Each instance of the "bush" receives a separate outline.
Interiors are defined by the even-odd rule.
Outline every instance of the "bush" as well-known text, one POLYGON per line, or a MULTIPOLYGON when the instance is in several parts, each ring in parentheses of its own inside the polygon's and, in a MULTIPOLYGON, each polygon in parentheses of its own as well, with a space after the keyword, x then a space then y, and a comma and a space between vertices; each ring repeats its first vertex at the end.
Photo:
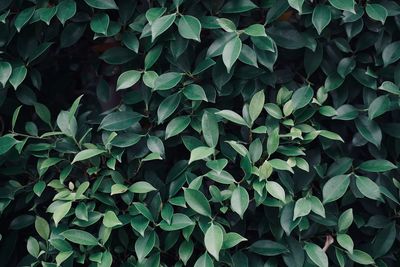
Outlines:
POLYGON ((330 0, 326 1, 298 0, 204 0, 200 1, 70 0, 1 0, 0 5, 0 94, 2 135, 0 139, 1 182, 0 207, 2 225, 0 250, 1 266, 77 266, 252 266, 349 266, 358 265, 395 266, 399 258, 399 173, 396 166, 400 151, 400 6, 395 0, 330 0))

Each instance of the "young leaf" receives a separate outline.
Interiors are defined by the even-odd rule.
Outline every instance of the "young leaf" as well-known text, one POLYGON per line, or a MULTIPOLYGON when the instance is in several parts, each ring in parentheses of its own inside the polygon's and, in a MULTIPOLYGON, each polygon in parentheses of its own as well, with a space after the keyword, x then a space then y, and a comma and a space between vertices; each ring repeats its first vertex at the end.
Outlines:
POLYGON ((229 73, 234 63, 235 63, 239 56, 242 48, 242 43, 239 37, 235 37, 226 44, 223 50, 222 57, 224 63, 226 67, 228 73, 229 73))
POLYGON ((213 148, 202 146, 196 148, 191 151, 190 158, 188 164, 192 163, 192 162, 206 158, 214 153, 214 148, 213 148))
POLYGON ((265 100, 264 90, 261 90, 255 94, 254 95, 251 100, 250 102, 249 109, 249 113, 252 123, 256 120, 261 113, 263 109, 265 100))
POLYGON ((80 151, 74 158, 72 162, 72 164, 76 162, 81 161, 97 156, 106 152, 106 151, 99 149, 85 149, 87 150, 80 151))
POLYGON ((220 116, 228 120, 237 124, 247 126, 247 124, 241 116, 235 112, 230 110, 223 110, 221 111, 215 113, 215 114, 220 116))
POLYGON ((204 239, 204 243, 208 252, 218 261, 219 259, 219 253, 222 247, 224 234, 220 226, 216 225, 212 223, 210 227, 206 231, 204 239))
POLYGON ((235 212, 243 219, 243 216, 248 207, 249 203, 249 195, 247 191, 247 190, 240 186, 238 186, 233 190, 231 198, 231 209, 235 212))
POLYGON ((108 211, 104 214, 103 221, 103 225, 109 228, 110 228, 121 225, 123 224, 121 222, 113 211, 108 211))

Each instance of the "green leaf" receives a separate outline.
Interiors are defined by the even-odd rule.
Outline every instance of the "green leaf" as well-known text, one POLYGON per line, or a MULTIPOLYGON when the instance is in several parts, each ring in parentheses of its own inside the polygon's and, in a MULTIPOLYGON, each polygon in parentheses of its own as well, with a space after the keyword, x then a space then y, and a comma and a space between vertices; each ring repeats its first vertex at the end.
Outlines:
POLYGON ((194 245, 192 241, 183 241, 179 247, 179 252, 178 250, 180 260, 186 265, 188 261, 192 255, 194 250, 194 245))
POLYGON ((392 82, 388 81, 384 81, 378 89, 388 92, 392 93, 393 94, 400 95, 400 90, 398 86, 392 82))
POLYGON ((191 151, 190 158, 188 164, 192 163, 192 162, 206 158, 213 154, 215 150, 213 148, 202 146, 196 148, 191 151))
POLYGON ((331 19, 331 12, 328 6, 324 5, 318 5, 314 8, 312 16, 312 22, 314 26, 317 30, 319 36, 324 29, 330 23, 331 19))
POLYGON ((179 116, 181 117, 177 117, 171 120, 166 127, 165 134, 165 139, 175 136, 179 134, 187 128, 191 121, 190 116, 179 116))
POLYGON ((38 241, 34 238, 33 237, 29 237, 27 241, 27 250, 29 254, 36 258, 40 257, 39 256, 40 249, 38 241))
POLYGON ((360 192, 366 197, 372 199, 377 200, 381 199, 381 195, 379 187, 377 184, 367 177, 361 176, 356 176, 356 185, 360 192))
POLYGON ((361 170, 368 172, 384 172, 389 171, 397 168, 398 167, 389 161, 382 159, 378 159, 376 160, 372 160, 366 161, 362 163, 358 166, 361 170))
POLYGON ((36 114, 40 117, 40 119, 49 125, 51 125, 51 114, 48 108, 44 105, 40 103, 35 103, 34 106, 36 114))
POLYGON ((125 130, 129 128, 141 120, 142 116, 141 114, 135 112, 129 111, 121 111, 117 112, 114 112, 109 114, 103 118, 98 129, 101 130, 101 129, 109 131, 120 131, 125 130))
POLYGON ((195 101, 207 101, 207 97, 205 92, 203 88, 200 86, 196 84, 190 84, 186 86, 185 86, 183 90, 183 92, 187 99, 195 101))
POLYGON ((123 224, 121 222, 113 211, 108 211, 104 214, 103 221, 103 225, 109 228, 110 228, 121 225, 123 224))
POLYGON ((316 197, 315 196, 311 196, 310 195, 309 200, 311 203, 311 209, 314 213, 319 215, 324 218, 326 217, 325 214, 325 209, 323 205, 320 200, 316 197))
POLYGON ((268 240, 259 240, 254 243, 249 247, 249 251, 250 251, 257 254, 265 256, 274 256, 289 252, 289 250, 283 245, 277 242, 272 241, 268 240))
MULTIPOLYGON (((104 52, 99 58, 106 62, 107 63, 113 65, 118 65, 130 62, 131 61, 136 57, 136 53, 129 49, 128 48, 116 46, 109 49, 104 52)), ((76 29, 77 33, 68 33, 68 35, 73 34, 79 39, 84 32, 85 28, 83 27, 79 27, 81 28, 76 29)), ((67 43, 67 44, 62 47, 65 47, 70 46, 74 43, 67 43)), ((69 42, 70 38, 66 40, 69 42)))
POLYGON ((380 231, 378 233, 375 237, 373 241, 371 253, 373 254, 374 258, 380 257, 386 255, 393 246, 396 239, 396 226, 395 222, 393 222, 388 225, 380 231))
POLYGON ((312 243, 308 243, 304 246, 304 250, 306 251, 307 256, 311 259, 313 263, 320 267, 328 267, 329 265, 329 263, 328 258, 326 254, 318 245, 312 243))
POLYGON ((391 103, 390 99, 388 95, 384 95, 374 99, 371 103, 368 109, 368 118, 371 120, 385 113, 391 109, 391 103))
POLYGON ((235 212, 243 219, 243 216, 248 207, 249 203, 249 195, 246 189, 240 186, 238 186, 233 190, 232 195, 230 200, 231 202, 231 209, 235 212))
POLYGON ((50 228, 48 223, 44 218, 37 216, 36 215, 35 224, 35 228, 40 237, 41 237, 45 240, 47 240, 49 238, 50 234, 50 228))
POLYGON ((336 238, 339 245, 346 249, 351 255, 353 252, 354 245, 353 241, 349 235, 345 234, 338 234, 336 238))
POLYGON ((366 7, 366 12, 369 17, 374 20, 380 21, 383 25, 388 15, 388 12, 385 7, 379 4, 367 4, 366 7))
POLYGON ((118 9, 118 7, 114 1, 115 0, 85 0, 86 3, 90 6, 94 8, 101 9, 118 9))
POLYGON ((175 13, 173 14, 167 15, 157 18, 151 25, 152 42, 160 35, 170 28, 170 27, 174 22, 176 18, 176 14, 175 13))
POLYGON ((203 254, 203 255, 199 257, 195 263, 194 267, 214 267, 213 261, 211 257, 209 256, 207 252, 203 254))
POLYGON ((260 24, 255 24, 248 26, 245 30, 244 28, 244 33, 245 33, 250 36, 262 36, 266 37, 267 36, 266 34, 264 25, 260 24))
POLYGON ((332 202, 340 198, 345 194, 350 183, 350 179, 348 175, 340 175, 333 177, 327 181, 323 187, 323 203, 327 203, 332 202))
POLYGON ((120 75, 117 81, 117 90, 125 89, 130 87, 137 83, 140 80, 141 76, 141 72, 135 70, 131 70, 125 72, 120 75))
POLYGON ((154 21, 165 13, 167 9, 164 7, 152 7, 146 11, 145 16, 149 23, 151 25, 154 21))
POLYGON ((236 31, 236 25, 230 20, 226 18, 218 18, 216 20, 220 27, 226 31, 227 32, 232 32, 236 31))
POLYGON ((308 215, 311 211, 311 203, 308 198, 303 197, 303 198, 298 199, 295 204, 293 219, 294 220, 299 217, 302 217, 308 215))
POLYGON ((93 32, 98 33, 105 35, 107 34, 107 30, 109 26, 110 20, 110 19, 108 15, 104 13, 100 13, 100 14, 95 15, 90 22, 90 28, 91 28, 93 32))
POLYGON ((378 124, 364 116, 360 116, 359 118, 355 120, 355 124, 358 131, 365 139, 379 148, 381 144, 382 138, 382 133, 380 128, 378 124))
POLYGON ((354 8, 355 3, 354 0, 329 0, 329 3, 334 7, 337 9, 352 12, 350 13, 355 13, 354 8))
POLYGON ((41 196, 46 186, 46 183, 43 181, 39 181, 34 185, 33 190, 33 192, 39 197, 41 196))
POLYGON ((224 239, 222 249, 226 249, 234 247, 238 245, 239 243, 247 241, 247 239, 243 237, 239 234, 234 232, 232 232, 224 234, 224 239))
POLYGON ((0 155, 2 155, 9 151, 14 145, 18 143, 19 142, 10 136, 6 135, 7 136, 1 136, 0 139, 0 155))
POLYGON ((10 63, 2 61, 1 63, 0 61, 0 83, 4 88, 12 73, 12 67, 10 63))
POLYGON ((138 238, 135 243, 135 251, 139 262, 142 262, 145 258, 151 251, 154 248, 156 240, 156 235, 154 231, 150 231, 143 236, 138 238))
POLYGON ((72 164, 76 162, 81 161, 92 158, 93 157, 100 155, 106 152, 105 150, 97 149, 85 149, 87 150, 80 151, 74 158, 72 162, 72 164))
POLYGON ((122 184, 115 184, 111 186, 111 195, 121 194, 127 191, 128 189, 128 187, 122 184))
POLYGON ((353 57, 348 57, 346 58, 342 58, 339 62, 337 69, 337 73, 343 78, 344 78, 354 70, 356 66, 356 62, 353 57))
POLYGON ((172 115, 179 105, 180 103, 181 97, 182 96, 178 93, 171 95, 164 99, 160 104, 157 111, 158 123, 159 124, 163 123, 165 119, 172 115))
POLYGON ((236 37, 231 40, 225 45, 223 50, 222 57, 224 64, 226 67, 228 73, 229 73, 233 65, 239 57, 242 47, 242 43, 239 37, 236 37))
POLYGON ((268 114, 277 119, 282 119, 283 117, 282 111, 281 110, 278 105, 277 105, 273 103, 266 103, 264 107, 268 114))
POLYGON ((235 112, 231 110, 223 110, 221 111, 215 113, 215 114, 220 116, 228 120, 237 124, 247 126, 247 124, 241 116, 235 112))
POLYGON ((61 233, 61 235, 65 237, 68 241, 81 245, 91 246, 95 246, 99 244, 96 238, 91 234, 85 231, 80 230, 76 229, 70 229, 61 233))
POLYGON ((302 12, 302 7, 304 3, 304 0, 288 0, 289 5, 293 8, 297 10, 301 15, 302 12))
POLYGON ((211 172, 207 173, 207 177, 219 183, 229 185, 235 183, 235 180, 232 175, 225 171, 218 172, 216 171, 209 171, 211 172))
POLYGON ((272 131, 272 133, 271 131, 268 137, 267 144, 267 151, 269 155, 272 155, 278 149, 279 145, 279 128, 277 128, 272 131))
POLYGON ((382 53, 382 57, 383 61, 385 67, 390 64, 391 64, 399 60, 400 58, 400 41, 397 41, 390 44, 385 47, 382 53))
POLYGON ((314 92, 313 92, 312 88, 308 85, 309 86, 305 86, 298 89, 293 93, 291 100, 292 100, 293 108, 295 110, 305 107, 308 103, 309 104, 313 97, 314 92))
POLYGON ((151 68, 157 61, 161 54, 163 47, 164 46, 158 45, 154 47, 147 53, 147 54, 145 58, 145 69, 147 70, 151 68))
POLYGON ((209 203, 207 199, 202 192, 193 189, 187 188, 188 189, 184 189, 184 197, 186 202, 189 206, 191 208, 199 214, 209 217, 211 217, 211 208, 209 203))
POLYGON ((344 212, 343 212, 339 218, 338 223, 338 231, 341 232, 342 232, 348 229, 351 225, 353 221, 353 210, 351 209, 349 209, 344 212))
POLYGON ((221 11, 224 13, 239 13, 248 11, 258 7, 251 1, 249 0, 241 0, 239 1, 233 1, 225 2, 227 3, 223 6, 221 11))
POLYGON ((178 25, 178 30, 180 34, 183 38, 195 40, 199 42, 200 42, 200 38, 201 24, 199 20, 195 17, 188 15, 182 15, 180 19, 178 25))
POLYGON ((375 264, 375 262, 371 256, 365 252, 360 250, 358 250, 354 249, 352 254, 349 253, 347 254, 351 260, 355 262, 360 264, 365 265, 375 264))
POLYGON ((343 142, 345 141, 336 133, 329 131, 325 130, 321 130, 317 132, 319 132, 319 135, 332 140, 335 140, 343 142))
POLYGON ((213 170, 219 174, 221 174, 222 171, 226 166, 228 162, 228 160, 226 159, 217 159, 219 160, 214 160, 208 161, 206 162, 206 166, 213 170))
POLYGON ((18 32, 20 32, 22 28, 26 25, 33 16, 33 15, 35 11, 35 7, 29 7, 31 8, 27 8, 19 12, 15 19, 14 24, 18 32))
POLYGON ((283 187, 278 183, 274 181, 267 181, 266 184, 266 189, 269 194, 275 198, 283 202, 285 202, 285 192, 283 187))
POLYGON ((66 21, 72 18, 76 13, 76 2, 73 0, 64 0, 57 5, 57 16, 61 23, 64 25, 66 21))
POLYGON ((286 171, 293 173, 293 170, 287 162, 280 159, 273 159, 268 161, 274 169, 286 171))
POLYGON ((218 124, 214 116, 214 115, 211 114, 207 112, 204 112, 202 118, 202 132, 204 139, 208 146, 212 147, 216 147, 218 143, 219 135, 219 131, 218 124))
POLYGON ((140 181, 133 184, 129 187, 129 191, 133 192, 134 193, 147 193, 152 191, 156 191, 158 190, 149 183, 144 181, 140 181))
POLYGON ((251 120, 252 124, 256 120, 261 113, 262 112, 265 100, 264 90, 261 90, 255 94, 254 95, 251 100, 249 106, 249 113, 251 120))
POLYGON ((56 226, 58 226, 58 224, 67 214, 71 208, 71 201, 69 201, 64 203, 63 203, 57 207, 57 208, 53 214, 53 219, 55 223, 56 226))
POLYGON ((10 84, 14 87, 15 91, 18 88, 25 79, 27 74, 27 68, 24 66, 21 66, 14 68, 11 75, 9 79, 10 84))
POLYGON ((154 90, 168 90, 178 85, 178 83, 182 80, 182 76, 183 77, 181 73, 174 72, 170 72, 161 75, 157 77, 154 83, 154 90))
POLYGON ((179 213, 175 213, 172 217, 171 222, 169 225, 167 222, 163 221, 159 224, 160 228, 165 231, 174 231, 182 229, 189 226, 195 225, 195 223, 187 216, 183 214, 179 213))
POLYGON ((223 231, 220 226, 216 225, 212 223, 210 227, 206 231, 204 239, 204 243, 208 252, 217 260, 219 260, 219 253, 222 247, 224 234, 223 231))

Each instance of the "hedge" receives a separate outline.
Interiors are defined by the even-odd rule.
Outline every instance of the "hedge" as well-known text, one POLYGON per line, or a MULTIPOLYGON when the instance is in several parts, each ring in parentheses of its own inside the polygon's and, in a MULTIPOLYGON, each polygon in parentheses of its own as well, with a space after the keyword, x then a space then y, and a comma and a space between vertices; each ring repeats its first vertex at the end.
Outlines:
POLYGON ((394 0, 98 0, 1 0, 0 5, 0 195, 1 233, 0 252, 1 266, 235 266, 239 267, 276 266, 396 266, 400 260, 400 186, 398 165, 400 143, 400 4, 394 0))

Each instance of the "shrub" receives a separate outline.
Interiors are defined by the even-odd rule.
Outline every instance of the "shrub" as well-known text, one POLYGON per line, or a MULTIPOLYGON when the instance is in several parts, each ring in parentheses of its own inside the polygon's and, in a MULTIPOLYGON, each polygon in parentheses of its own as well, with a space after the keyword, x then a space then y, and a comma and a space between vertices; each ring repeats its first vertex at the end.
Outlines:
POLYGON ((396 166, 400 150, 399 98, 400 94, 400 7, 397 1, 335 0, 322 1, 302 0, 204 0, 200 1, 70 0, 1 0, 0 5, 0 91, 2 134, 0 141, 1 180, 0 207, 2 225, 0 257, 3 266, 77 266, 233 266, 351 266, 356 265, 395 266, 399 258, 399 174, 396 166))

